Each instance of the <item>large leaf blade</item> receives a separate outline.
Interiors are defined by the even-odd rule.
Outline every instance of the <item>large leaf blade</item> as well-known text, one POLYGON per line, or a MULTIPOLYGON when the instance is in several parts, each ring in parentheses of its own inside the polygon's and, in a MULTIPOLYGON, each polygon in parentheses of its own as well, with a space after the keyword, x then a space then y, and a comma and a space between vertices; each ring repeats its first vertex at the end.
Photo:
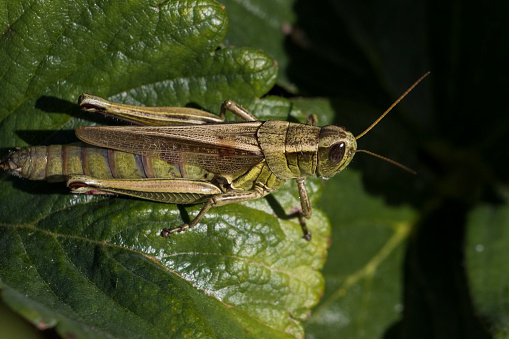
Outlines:
MULTIPOLYGON (((0 226, 2 237, 0 274, 4 301, 40 328, 56 327, 60 335, 81 337, 170 336, 300 337, 304 334, 301 322, 317 302, 323 288, 323 280, 319 271, 325 260, 329 223, 318 211, 309 224, 316 241, 309 243, 301 239, 301 229, 295 219, 286 218, 298 205, 293 184, 277 193, 285 200, 261 201, 212 209, 197 229, 168 240, 159 237, 160 229, 179 225, 188 213, 195 216, 200 205, 184 210, 175 206, 118 198, 74 196, 57 184, 37 183, 2 176, 0 194, 0 226)), ((222 100, 233 99, 268 116, 285 120, 292 105, 285 99, 257 99, 273 86, 278 71, 273 61, 262 52, 253 49, 233 48, 214 51, 225 33, 227 19, 222 6, 210 1, 169 1, 161 4, 135 0, 121 6, 109 1, 97 3, 59 1, 43 8, 37 3, 25 2, 24 12, 31 10, 45 20, 23 12, 8 13, 0 19, 16 28, 4 34, 3 76, 14 85, 0 94, 6 100, 0 123, 0 144, 5 148, 47 142, 49 136, 35 132, 47 130, 65 141, 72 140, 59 130, 89 123, 73 103, 82 91, 90 92, 121 102, 151 105, 193 105, 217 111, 222 100), (13 64, 9 56, 19 52, 22 44, 34 43, 34 54, 13 64), (26 40, 12 32, 23 31, 33 39, 26 40), (43 28, 50 23, 55 25, 46 32, 43 28), (34 18, 32 25, 23 18, 34 18)))

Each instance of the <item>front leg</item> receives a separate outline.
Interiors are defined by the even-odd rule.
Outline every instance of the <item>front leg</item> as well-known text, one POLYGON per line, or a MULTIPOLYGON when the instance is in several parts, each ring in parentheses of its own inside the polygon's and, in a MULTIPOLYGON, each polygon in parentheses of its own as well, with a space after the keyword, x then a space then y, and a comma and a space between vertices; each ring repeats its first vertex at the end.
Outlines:
POLYGON ((317 122, 317 118, 316 114, 312 114, 307 118, 306 125, 316 126, 317 122))
POLYGON ((272 190, 263 185, 256 183, 253 191, 224 193, 215 195, 208 200, 195 218, 190 222, 172 229, 165 229, 161 232, 161 236, 166 237, 170 237, 172 234, 184 232, 195 227, 206 214, 211 207, 224 205, 258 199, 272 192, 272 190))
POLYGON ((301 211, 299 214, 299 220, 304 234, 303 238, 308 241, 312 240, 311 239, 311 234, 307 228, 305 219, 310 219, 312 214, 312 209, 311 205, 307 191, 305 187, 305 178, 294 179, 297 183, 298 187, 299 196, 301 204, 301 211))

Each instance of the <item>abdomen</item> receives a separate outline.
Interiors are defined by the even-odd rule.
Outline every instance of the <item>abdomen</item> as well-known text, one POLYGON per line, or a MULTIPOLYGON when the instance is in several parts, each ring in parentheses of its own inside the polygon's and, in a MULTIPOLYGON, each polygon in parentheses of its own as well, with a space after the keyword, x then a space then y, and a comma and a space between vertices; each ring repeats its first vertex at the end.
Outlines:
POLYGON ((66 181, 71 175, 85 175, 100 179, 130 179, 153 178, 183 178, 209 180, 215 175, 197 166, 170 164, 162 160, 88 145, 71 144, 67 145, 36 146, 22 148, 8 155, 2 162, 1 167, 12 174, 32 180, 43 180, 53 182, 59 182, 66 181))

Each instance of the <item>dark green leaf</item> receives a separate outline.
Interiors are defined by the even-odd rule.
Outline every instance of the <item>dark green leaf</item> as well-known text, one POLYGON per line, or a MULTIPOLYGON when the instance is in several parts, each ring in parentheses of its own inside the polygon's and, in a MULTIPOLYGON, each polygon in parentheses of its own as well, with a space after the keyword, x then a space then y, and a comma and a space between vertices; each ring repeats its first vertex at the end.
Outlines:
MULTIPOLYGON (((61 336, 86 337, 303 337, 302 323, 323 292, 323 279, 319 271, 325 262, 329 223, 319 210, 308 223, 315 241, 306 242, 296 218, 290 216, 299 205, 294 185, 290 184, 268 199, 212 209, 195 230, 166 239, 160 237, 161 228, 180 225, 188 212, 192 218, 201 206, 179 209, 175 206, 129 199, 70 195, 62 184, 53 184, 9 178, 3 173, 0 185, 0 272, 3 299, 12 308, 41 329, 54 327, 61 336)), ((92 122, 113 123, 82 114, 75 103, 81 92, 88 92, 120 102, 152 106, 194 106, 217 112, 223 99, 232 99, 244 105, 257 116, 287 119, 291 110, 291 103, 285 99, 273 98, 259 99, 276 81, 277 70, 273 60, 261 51, 248 48, 229 48, 215 50, 225 35, 228 22, 225 10, 213 1, 127 1, 121 4, 113 1, 60 1, 48 3, 11 1, 0 15, 4 34, 0 40, 0 74, 4 85, 0 95, 0 145, 4 149, 31 144, 74 141, 65 131, 92 122)), ((313 201, 317 199, 321 187, 310 181, 313 201)))
POLYGON ((471 284, 471 289, 474 302, 481 318, 489 324, 496 337, 503 338, 509 336, 509 313, 507 306, 509 287, 509 268, 507 261, 509 254, 509 207, 505 204, 500 206, 485 205, 479 206, 471 212, 468 222, 466 255, 467 263, 467 270, 471 284))
POLYGON ((239 46, 249 46, 261 49, 270 55, 278 64, 278 66, 283 70, 277 82, 289 89, 296 90, 288 78, 286 70, 290 61, 289 56, 285 48, 285 43, 295 21, 295 14, 292 8, 296 0, 270 1, 262 1, 250 0, 242 1, 222 0, 230 19, 231 29, 228 31, 224 42, 228 45, 239 46))

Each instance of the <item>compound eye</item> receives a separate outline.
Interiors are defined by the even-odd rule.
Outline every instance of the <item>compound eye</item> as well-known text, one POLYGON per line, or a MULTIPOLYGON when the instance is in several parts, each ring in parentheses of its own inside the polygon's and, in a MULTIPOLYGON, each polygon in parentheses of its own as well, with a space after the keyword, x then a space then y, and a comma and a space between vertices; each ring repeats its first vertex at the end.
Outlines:
POLYGON ((329 159, 333 164, 337 164, 340 163, 344 156, 345 152, 345 144, 344 142, 340 142, 331 146, 329 152, 329 159))

